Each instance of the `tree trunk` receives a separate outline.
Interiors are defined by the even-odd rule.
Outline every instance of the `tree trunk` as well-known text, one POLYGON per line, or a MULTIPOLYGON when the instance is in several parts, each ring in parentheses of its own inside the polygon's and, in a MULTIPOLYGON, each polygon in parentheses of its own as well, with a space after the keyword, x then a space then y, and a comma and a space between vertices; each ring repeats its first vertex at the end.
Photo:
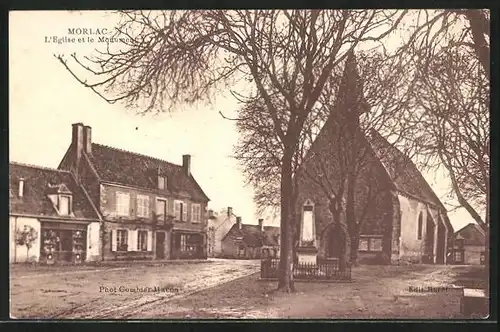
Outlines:
POLYGON ((347 188, 346 211, 346 218, 347 228, 349 232, 348 236, 350 237, 351 241, 351 248, 350 257, 352 265, 357 263, 358 239, 358 230, 356 217, 355 212, 355 201, 354 192, 355 182, 355 178, 353 174, 349 174, 347 180, 347 188))
POLYGON ((359 240, 359 236, 360 235, 356 234, 350 237, 352 242, 350 243, 351 247, 351 264, 355 266, 358 264, 358 258, 359 240))
POLYGON ((336 239, 342 242, 338 247, 339 249, 339 271, 345 271, 347 260, 345 246, 346 248, 346 240, 344 234, 342 230, 340 216, 341 212, 340 208, 336 207, 336 202, 330 201, 329 206, 330 211, 333 217, 335 225, 334 227, 336 235, 336 239))
POLYGON ((293 153, 292 149, 285 147, 284 155, 282 160, 281 171, 281 210, 280 233, 281 245, 278 278, 278 289, 289 293, 295 291, 293 280, 292 266, 293 256, 293 245, 291 221, 292 209, 291 203, 292 201, 292 180, 292 159, 293 153))
POLYGON ((489 27, 489 23, 486 18, 481 12, 476 9, 471 9, 469 10, 465 10, 465 15, 469 23, 474 43, 474 50, 482 66, 485 71, 487 78, 490 79, 490 49, 486 42, 484 34, 488 32, 489 27))

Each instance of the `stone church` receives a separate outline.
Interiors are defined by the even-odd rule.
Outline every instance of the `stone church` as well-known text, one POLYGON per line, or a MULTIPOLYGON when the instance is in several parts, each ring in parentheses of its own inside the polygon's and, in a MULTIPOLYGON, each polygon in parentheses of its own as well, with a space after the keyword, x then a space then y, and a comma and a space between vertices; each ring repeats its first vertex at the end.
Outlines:
POLYGON ((358 229, 358 260, 373 260, 380 263, 396 264, 403 261, 442 264, 446 262, 448 248, 452 247, 453 229, 443 205, 410 158, 393 146, 375 130, 361 130, 359 116, 369 109, 363 98, 362 84, 358 72, 355 56, 353 52, 348 55, 337 97, 337 103, 309 150, 301 167, 297 173, 298 197, 295 214, 300 216, 300 238, 297 248, 299 261, 311 262, 323 259, 339 258, 342 253, 348 258, 353 247, 351 243, 353 237, 349 235, 349 227, 358 229), (346 224, 346 198, 350 193, 354 199, 354 208, 350 210, 354 214, 355 226, 346 224))

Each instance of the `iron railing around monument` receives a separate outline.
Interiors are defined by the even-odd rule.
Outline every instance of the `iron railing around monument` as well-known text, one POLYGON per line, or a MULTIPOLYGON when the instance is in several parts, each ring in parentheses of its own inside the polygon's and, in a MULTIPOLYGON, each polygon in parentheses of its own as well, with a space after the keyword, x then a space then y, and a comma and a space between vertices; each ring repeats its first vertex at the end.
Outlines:
MULTIPOLYGON (((351 266, 346 266, 341 268, 338 261, 334 260, 325 261, 316 263, 293 263, 293 278, 296 280, 314 281, 312 280, 327 281, 351 281, 351 266)), ((278 259, 263 259, 261 262, 261 279, 267 279, 272 280, 277 279, 278 275, 279 261, 278 259)))

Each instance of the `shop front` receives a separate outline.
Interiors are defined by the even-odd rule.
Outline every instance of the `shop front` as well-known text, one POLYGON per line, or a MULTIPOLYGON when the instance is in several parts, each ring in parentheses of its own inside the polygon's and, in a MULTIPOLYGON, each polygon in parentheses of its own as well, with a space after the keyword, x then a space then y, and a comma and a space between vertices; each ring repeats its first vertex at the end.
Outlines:
POLYGON ((40 261, 47 264, 68 263, 79 264, 85 261, 86 257, 87 231, 87 223, 53 222, 42 222, 41 231, 41 246, 40 261))
POLYGON ((205 234, 197 232, 173 231, 172 234, 172 248, 171 253, 172 259, 204 259, 207 257, 205 247, 205 234))

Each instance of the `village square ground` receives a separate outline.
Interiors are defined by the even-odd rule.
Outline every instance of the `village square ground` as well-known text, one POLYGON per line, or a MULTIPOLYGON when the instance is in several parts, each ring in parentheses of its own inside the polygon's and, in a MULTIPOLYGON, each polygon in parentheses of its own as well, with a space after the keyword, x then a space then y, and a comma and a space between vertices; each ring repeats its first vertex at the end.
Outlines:
POLYGON ((174 319, 230 319, 234 318, 267 319, 305 318, 318 319, 447 319, 460 318, 460 287, 483 287, 477 281, 477 275, 484 272, 483 266, 426 265, 392 266, 360 266, 352 268, 353 280, 349 283, 338 283, 296 282, 297 292, 293 294, 275 293, 276 282, 259 281, 260 260, 225 260, 213 259, 207 261, 151 263, 134 263, 126 265, 47 267, 39 266, 11 265, 10 288, 11 317, 21 319, 174 319))

